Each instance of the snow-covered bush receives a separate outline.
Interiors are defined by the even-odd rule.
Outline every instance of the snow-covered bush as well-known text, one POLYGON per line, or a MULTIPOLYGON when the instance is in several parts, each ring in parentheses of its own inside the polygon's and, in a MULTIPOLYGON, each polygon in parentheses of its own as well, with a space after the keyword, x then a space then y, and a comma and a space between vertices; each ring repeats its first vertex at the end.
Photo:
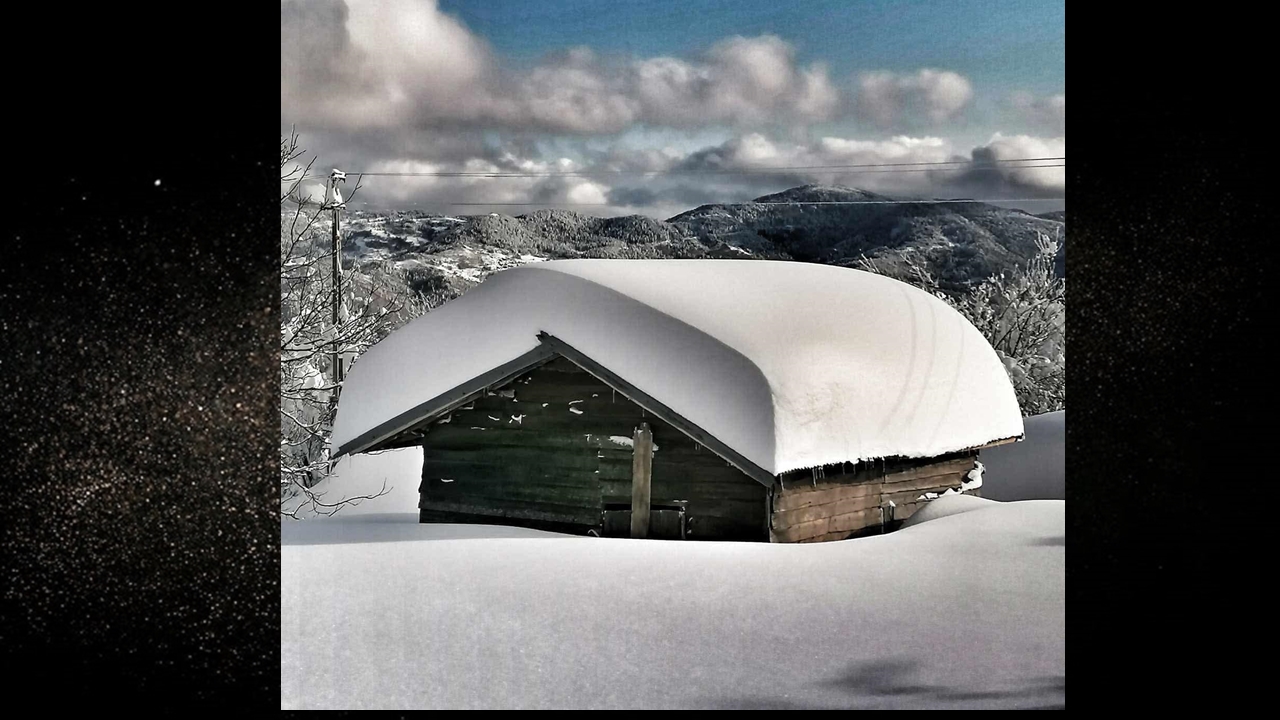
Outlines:
POLYGON ((1058 247, 1056 242, 1042 236, 1037 244, 1039 251, 1026 265, 1010 274, 1001 274, 989 278, 953 303, 988 339, 1004 364, 1015 389, 1024 416, 1036 415, 1065 409, 1065 280, 1055 276, 1054 261, 1058 247))

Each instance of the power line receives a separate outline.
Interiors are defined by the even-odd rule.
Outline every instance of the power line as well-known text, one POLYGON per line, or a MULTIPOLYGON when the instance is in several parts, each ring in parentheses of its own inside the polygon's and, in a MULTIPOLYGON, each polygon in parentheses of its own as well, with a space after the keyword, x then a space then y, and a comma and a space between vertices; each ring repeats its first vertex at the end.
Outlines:
MULTIPOLYGON (((772 206, 793 205, 881 205, 904 204, 939 204, 1041 202, 1058 202, 1065 201, 1064 197, 1047 198, 980 199, 896 200, 870 201, 807 201, 761 202, 748 201, 740 202, 713 203, 719 205, 737 206, 742 205, 768 205, 772 206)), ((613 203, 556 202, 539 203, 525 202, 463 202, 429 201, 424 203, 412 203, 416 205, 469 206, 497 207, 501 206, 522 207, 600 206, 608 206, 627 207, 613 203)))
POLYGON ((986 170, 1065 167, 1065 157, 1044 157, 985 161, 977 166, 968 160, 954 161, 844 165, 785 166, 779 167, 712 170, 600 170, 521 172, 436 171, 428 172, 348 172, 348 174, 363 177, 456 177, 501 178, 576 177, 603 175, 729 175, 772 174, 804 171, 813 174, 853 174, 888 172, 923 172, 957 170, 981 171, 986 170), (1056 164, 1022 165, 1008 165, 1008 163, 1028 163, 1056 162, 1056 164))

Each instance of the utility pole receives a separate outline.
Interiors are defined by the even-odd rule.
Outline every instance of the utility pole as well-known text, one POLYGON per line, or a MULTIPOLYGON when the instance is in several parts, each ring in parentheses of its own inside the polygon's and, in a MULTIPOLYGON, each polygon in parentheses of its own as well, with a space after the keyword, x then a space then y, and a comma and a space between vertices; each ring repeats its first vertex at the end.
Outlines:
MULTIPOLYGON (((332 270, 331 361, 335 389, 330 393, 326 433, 332 430, 332 421, 344 376, 338 339, 341 319, 341 259, 340 220, 341 210, 345 205, 338 184, 346 182, 346 173, 334 168, 326 181, 325 196, 321 210, 330 210, 332 214, 332 270)), ((330 455, 330 450, 327 446, 323 451, 328 459, 328 470, 325 474, 333 471, 334 463, 330 455)))
POLYGON ((346 174, 334 168, 330 174, 326 195, 326 203, 331 209, 333 214, 332 221, 332 325, 334 334, 331 355, 336 387, 334 394, 335 402, 344 378, 344 372, 338 342, 338 336, 340 324, 341 288, 341 261, 340 214, 344 204, 337 184, 346 182, 346 174))

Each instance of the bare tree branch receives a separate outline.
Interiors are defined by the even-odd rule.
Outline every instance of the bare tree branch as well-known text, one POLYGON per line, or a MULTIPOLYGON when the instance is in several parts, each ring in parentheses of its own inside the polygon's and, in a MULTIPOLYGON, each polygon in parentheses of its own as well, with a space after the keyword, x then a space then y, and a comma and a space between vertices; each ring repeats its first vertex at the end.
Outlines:
MULTIPOLYGON (((382 495, 358 495, 331 502, 313 488, 333 470, 327 446, 335 412, 333 398, 339 389, 332 360, 334 352, 351 362, 400 324, 427 312, 448 297, 425 297, 412 291, 405 276, 393 268, 347 266, 340 275, 342 312, 336 325, 332 319, 333 286, 332 259, 335 253, 331 239, 332 215, 321 202, 303 193, 307 183, 320 180, 312 174, 317 158, 306 159, 296 131, 281 137, 281 236, 280 279, 282 318, 280 342, 281 514, 297 518, 304 514, 333 515, 344 506, 382 495)), ((346 200, 354 198, 362 187, 363 178, 359 176, 346 200)))

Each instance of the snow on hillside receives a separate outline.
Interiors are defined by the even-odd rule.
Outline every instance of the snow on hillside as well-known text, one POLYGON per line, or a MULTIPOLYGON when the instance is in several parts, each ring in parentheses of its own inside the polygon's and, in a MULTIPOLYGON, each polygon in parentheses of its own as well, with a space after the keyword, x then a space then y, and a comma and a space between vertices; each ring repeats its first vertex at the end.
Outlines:
MULTIPOLYGON (((282 526, 282 708, 770 708, 1036 708, 1065 706, 1063 502, 1000 503, 985 501, 978 506, 885 535, 823 544, 706 543, 573 537, 516 528, 391 522, 367 515, 288 523, 282 526)), ((977 499, 951 495, 933 502, 937 506, 977 499)))
MULTIPOLYGON (((457 249, 433 257, 434 262, 426 264, 440 271, 447 277, 458 277, 470 283, 478 284, 490 275, 497 271, 530 263, 545 261, 547 259, 527 254, 515 255, 488 248, 475 248, 465 245, 457 249)), ((407 262, 423 263, 422 259, 407 262)))
POLYGON ((981 457, 986 466, 982 496, 993 500, 1010 501, 1034 499, 1065 499, 1065 410, 1024 418, 1025 441, 982 450, 981 457))
MULTIPOLYGON (((853 188, 810 185, 756 198, 755 202, 700 206, 664 221, 640 215, 602 218, 564 210, 538 210, 514 217, 495 213, 458 217, 403 210, 382 211, 348 210, 342 220, 345 259, 356 264, 409 263, 418 268, 431 267, 459 290, 483 279, 489 272, 536 258, 736 258, 792 259, 850 266, 865 254, 887 272, 903 272, 904 252, 925 265, 947 289, 957 290, 996 272, 1008 270, 1035 255, 1034 239, 1040 231, 1065 239, 1065 225, 1059 218, 1041 217, 982 203, 891 203, 889 198, 853 188), (869 204, 815 204, 837 201, 869 204)), ((330 228, 328 216, 322 213, 315 226, 318 239, 328 244, 330 228)))
MULTIPOLYGON (((891 198, 851 187, 808 185, 757 198, 753 202, 722 205, 705 205, 672 217, 667 222, 694 237, 760 252, 778 253, 782 258, 842 265, 854 264, 864 255, 873 259, 882 270, 900 278, 912 276, 905 263, 908 258, 924 266, 946 291, 959 291, 992 274, 1010 271, 1035 256, 1039 233, 1060 238, 1065 249, 1065 226, 1062 222, 980 202, 896 202, 891 198)), ((1066 270, 1059 252, 1058 272, 1064 276, 1066 270)))

